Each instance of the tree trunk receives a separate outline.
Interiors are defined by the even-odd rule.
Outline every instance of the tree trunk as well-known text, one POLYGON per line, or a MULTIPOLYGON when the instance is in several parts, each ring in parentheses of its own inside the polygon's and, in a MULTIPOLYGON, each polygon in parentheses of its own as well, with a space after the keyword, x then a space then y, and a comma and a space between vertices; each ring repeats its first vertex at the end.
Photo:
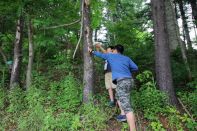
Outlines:
POLYGON ((84 66, 84 73, 83 80, 84 84, 83 97, 83 102, 86 103, 90 102, 92 97, 93 89, 93 61, 91 56, 88 51, 88 46, 92 47, 92 31, 90 25, 90 0, 82 0, 83 12, 82 11, 83 15, 83 48, 84 66))
POLYGON ((94 41, 96 42, 98 40, 97 37, 97 33, 98 29, 95 29, 94 36, 94 41))
POLYGON ((186 19, 185 13, 183 5, 183 1, 182 0, 178 0, 178 2, 179 6, 182 19, 183 27, 185 35, 187 41, 188 49, 191 50, 192 50, 192 45, 189 33, 188 25, 186 19))
POLYGON ((177 20, 177 14, 176 16, 177 12, 176 4, 175 2, 175 6, 173 9, 173 4, 171 0, 167 0, 165 1, 166 15, 167 31, 169 39, 169 43, 171 46, 170 50, 171 49, 172 50, 177 49, 175 48, 179 45, 180 46, 183 60, 184 63, 187 71, 189 81, 192 77, 191 72, 188 61, 186 53, 186 49, 185 44, 180 38, 180 34, 178 25, 177 20))
POLYGON ((171 69, 170 60, 170 53, 168 40, 169 40, 168 38, 165 20, 165 5, 164 0, 152 0, 151 2, 153 18, 154 30, 155 48, 155 54, 156 72, 156 77, 157 83, 161 91, 165 92, 169 97, 169 102, 173 105, 177 105, 177 101, 174 90, 173 85, 171 69))
POLYGON ((32 79, 32 70, 33 62, 34 52, 33 48, 34 50, 33 45, 33 29, 31 19, 29 19, 28 24, 28 32, 29 46, 29 57, 27 70, 26 77, 26 89, 28 89, 30 87, 32 79))
POLYGON ((176 18, 175 10, 173 6, 173 4, 171 0, 165 0, 165 6, 166 16, 167 32, 169 40, 169 44, 170 50, 171 51, 175 50, 179 44, 180 35, 178 35, 178 26, 176 18))
POLYGON ((20 77, 20 70, 22 59, 22 40, 23 26, 24 22, 22 17, 21 15, 17 22, 16 35, 15 41, 14 44, 14 57, 12 69, 11 74, 10 84, 10 88, 13 88, 19 85, 20 77))
POLYGON ((195 0, 190 0, 191 7, 192 9, 192 13, 194 21, 194 23, 196 26, 197 28, 197 1, 195 0))

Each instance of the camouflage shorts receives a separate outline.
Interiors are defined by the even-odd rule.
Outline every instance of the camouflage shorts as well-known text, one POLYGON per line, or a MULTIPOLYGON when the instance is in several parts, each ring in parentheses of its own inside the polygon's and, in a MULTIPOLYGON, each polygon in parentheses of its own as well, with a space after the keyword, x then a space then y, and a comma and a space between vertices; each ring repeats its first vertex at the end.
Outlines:
POLYGON ((116 99, 120 101, 120 105, 124 111, 126 113, 131 112, 134 110, 131 108, 130 95, 131 89, 134 85, 134 83, 133 79, 125 79, 117 82, 116 93, 116 99))

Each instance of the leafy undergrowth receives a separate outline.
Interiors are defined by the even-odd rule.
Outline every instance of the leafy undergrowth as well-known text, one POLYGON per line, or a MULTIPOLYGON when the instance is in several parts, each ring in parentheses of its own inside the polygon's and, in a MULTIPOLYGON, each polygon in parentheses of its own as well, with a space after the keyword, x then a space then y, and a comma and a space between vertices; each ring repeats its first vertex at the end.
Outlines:
MULTIPOLYGON (((140 125, 143 127, 137 127, 139 128, 158 131, 158 130, 162 131, 163 130, 164 131, 168 129, 173 130, 180 130, 178 131, 188 130, 192 131, 196 130, 197 124, 194 120, 185 113, 183 113, 179 112, 176 108, 168 104, 168 100, 165 94, 156 89, 156 84, 153 77, 152 73, 148 71, 146 71, 136 77, 140 81, 141 85, 139 91, 135 90, 131 96, 132 96, 133 103, 134 107, 137 112, 138 116, 137 120, 140 121, 140 125)), ((191 108, 195 108, 196 105, 192 105, 191 103, 191 108)), ((194 103, 194 100, 190 100, 193 101, 194 103)), ((195 114, 195 112, 192 113, 195 114)))
MULTIPOLYGON (((120 112, 117 107, 112 108, 108 107, 108 95, 103 83, 98 85, 98 83, 103 82, 99 77, 97 80, 96 93, 90 104, 82 104, 82 85, 80 79, 81 67, 74 65, 79 63, 72 63, 71 61, 61 62, 66 59, 59 54, 53 61, 49 61, 48 63, 58 63, 58 65, 46 66, 44 70, 40 71, 33 71, 33 82, 31 87, 25 91, 20 88, 16 88, 9 91, 4 90, 0 87, 0 130, 54 130, 93 130, 97 131, 101 130, 105 131, 127 131, 128 127, 127 123, 120 123, 115 120, 115 118, 120 112), (75 73, 71 71, 75 69, 75 73)), ((136 116, 136 124, 138 130, 145 130, 164 131, 169 129, 172 130, 187 130, 192 131, 196 130, 197 123, 193 120, 185 113, 181 113, 175 108, 168 104, 168 100, 165 94, 160 92, 156 87, 152 73, 150 71, 146 71, 136 77, 140 83, 139 87, 132 89, 131 100, 136 116)), ((182 92, 178 93, 181 99, 193 115, 194 119, 196 119, 196 91, 187 93, 182 92)), ((195 85, 194 81, 190 86, 195 85)), ((99 65, 94 65, 99 67, 99 65)))

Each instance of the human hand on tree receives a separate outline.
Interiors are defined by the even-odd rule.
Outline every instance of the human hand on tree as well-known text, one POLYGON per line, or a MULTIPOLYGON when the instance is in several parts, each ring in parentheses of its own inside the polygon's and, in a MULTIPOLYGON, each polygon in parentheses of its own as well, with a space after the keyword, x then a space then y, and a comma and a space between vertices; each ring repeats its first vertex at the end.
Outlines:
POLYGON ((88 48, 88 52, 91 53, 92 53, 93 49, 89 47, 88 48))

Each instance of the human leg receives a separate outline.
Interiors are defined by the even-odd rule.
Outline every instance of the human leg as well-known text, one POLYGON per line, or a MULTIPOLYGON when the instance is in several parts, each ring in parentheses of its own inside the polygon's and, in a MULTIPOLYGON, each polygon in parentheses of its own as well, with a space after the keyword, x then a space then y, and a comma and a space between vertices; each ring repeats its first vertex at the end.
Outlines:
POLYGON ((110 101, 114 101, 113 91, 112 88, 109 88, 108 91, 110 99, 110 101))
POLYGON ((120 104, 120 101, 118 99, 117 102, 121 112, 121 115, 125 115, 125 114, 120 104))
POLYGON ((114 107, 115 106, 115 102, 114 97, 113 90, 115 87, 112 83, 112 73, 111 72, 107 72, 106 74, 105 72, 105 84, 106 88, 108 91, 109 96, 110 100, 109 105, 110 107, 114 107))
POLYGON ((120 110, 121 108, 126 115, 128 124, 130 128, 130 131, 134 131, 136 130, 135 125, 135 119, 133 111, 131 107, 130 100, 130 90, 133 84, 133 81, 129 80, 131 79, 128 79, 120 81, 117 83, 117 94, 119 98, 119 100, 120 110))
POLYGON ((128 112, 127 114, 126 112, 127 121, 129 125, 130 129, 130 131, 136 131, 135 121, 135 117, 133 112, 128 112))

